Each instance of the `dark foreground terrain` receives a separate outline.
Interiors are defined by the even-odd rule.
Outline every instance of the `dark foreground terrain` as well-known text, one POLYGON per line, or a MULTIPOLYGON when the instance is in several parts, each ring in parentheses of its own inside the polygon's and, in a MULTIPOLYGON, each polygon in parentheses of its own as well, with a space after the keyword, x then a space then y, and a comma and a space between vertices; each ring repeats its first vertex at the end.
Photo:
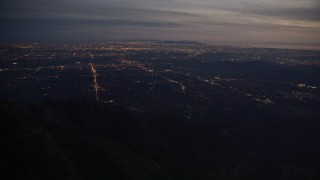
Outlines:
POLYGON ((1 155, 0 162, 1 170, 0 179, 55 179, 131 179, 216 179, 220 180, 237 179, 249 180, 254 179, 266 180, 273 179, 283 180, 320 179, 320 123, 318 118, 303 118, 298 114, 292 117, 275 112, 261 112, 262 116, 258 119, 250 118, 237 118, 242 112, 236 112, 222 121, 218 119, 223 117, 216 116, 216 121, 202 121, 181 119, 173 115, 167 114, 149 114, 126 109, 110 104, 103 104, 87 98, 73 98, 65 100, 50 100, 29 105, 2 104, 0 108, 1 120, 1 155))

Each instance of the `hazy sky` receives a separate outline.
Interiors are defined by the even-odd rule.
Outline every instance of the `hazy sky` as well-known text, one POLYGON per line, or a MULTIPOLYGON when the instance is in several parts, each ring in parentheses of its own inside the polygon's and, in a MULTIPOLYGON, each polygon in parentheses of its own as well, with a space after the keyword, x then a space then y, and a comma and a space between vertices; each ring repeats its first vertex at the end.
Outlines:
POLYGON ((0 16, 1 20, 0 37, 0 42, 15 41, 69 41, 135 39, 193 40, 216 44, 225 44, 261 46, 294 47, 320 48, 320 0, 314 0, 156 0, 39 0, 0 0, 0 16))

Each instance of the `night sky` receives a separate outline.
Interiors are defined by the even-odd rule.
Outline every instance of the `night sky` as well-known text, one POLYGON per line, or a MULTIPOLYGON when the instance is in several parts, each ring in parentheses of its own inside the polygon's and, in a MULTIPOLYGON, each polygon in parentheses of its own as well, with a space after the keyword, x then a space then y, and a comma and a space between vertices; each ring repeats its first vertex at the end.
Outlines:
POLYGON ((160 40, 192 40, 215 44, 223 44, 253 46, 320 49, 320 0, 314 0, 197 0, 101 0, 4 0, 0 0, 1 33, 0 42, 41 41, 45 42, 56 41, 92 41, 115 40, 145 40, 149 39, 160 40))

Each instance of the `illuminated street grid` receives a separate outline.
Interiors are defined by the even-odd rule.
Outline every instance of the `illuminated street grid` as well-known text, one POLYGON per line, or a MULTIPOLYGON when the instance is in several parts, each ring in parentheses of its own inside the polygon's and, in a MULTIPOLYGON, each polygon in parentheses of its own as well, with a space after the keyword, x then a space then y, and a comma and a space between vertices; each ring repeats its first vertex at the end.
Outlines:
POLYGON ((17 102, 36 102, 47 99, 56 99, 78 96, 85 96, 93 98, 102 103, 113 103, 140 111, 174 113, 187 118, 210 116, 218 111, 227 111, 231 108, 241 111, 242 107, 253 106, 267 108, 271 111, 284 111, 288 113, 301 113, 311 116, 319 117, 320 93, 320 53, 316 51, 273 49, 221 46, 213 46, 192 42, 168 42, 150 41, 134 42, 125 41, 119 42, 72 44, 51 44, 46 45, 32 44, 17 44, 1 47, 0 54, 0 66, 1 100, 17 102))

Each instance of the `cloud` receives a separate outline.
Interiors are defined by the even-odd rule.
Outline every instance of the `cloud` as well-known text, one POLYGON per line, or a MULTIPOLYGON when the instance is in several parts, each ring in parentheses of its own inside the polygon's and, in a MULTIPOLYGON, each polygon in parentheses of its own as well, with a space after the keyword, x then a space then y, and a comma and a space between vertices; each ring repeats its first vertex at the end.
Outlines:
POLYGON ((4 34, 6 39, 23 38, 30 38, 46 39, 50 36, 56 39, 81 38, 85 36, 97 39, 102 37, 106 39, 114 39, 115 37, 161 39, 169 38, 218 42, 263 42, 270 43, 291 42, 297 44, 317 44, 320 40, 320 8, 318 0, 239 0, 164 0, 160 1, 150 0, 93 0, 89 1, 83 0, 57 0, 53 1, 45 0, 3 0, 0 5, 1 9, 1 22, 5 25, 0 32, 4 34))

